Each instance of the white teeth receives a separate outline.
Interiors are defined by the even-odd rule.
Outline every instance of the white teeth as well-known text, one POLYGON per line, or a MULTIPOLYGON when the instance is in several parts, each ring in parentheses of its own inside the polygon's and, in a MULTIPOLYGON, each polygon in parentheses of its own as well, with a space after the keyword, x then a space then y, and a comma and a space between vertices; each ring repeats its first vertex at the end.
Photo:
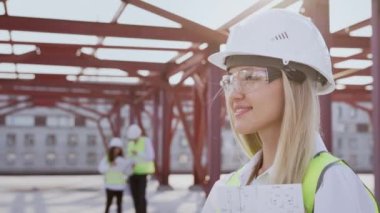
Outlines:
POLYGON ((252 108, 247 108, 249 107, 245 108, 239 108, 235 110, 235 114, 239 114, 247 111, 251 109, 252 108))

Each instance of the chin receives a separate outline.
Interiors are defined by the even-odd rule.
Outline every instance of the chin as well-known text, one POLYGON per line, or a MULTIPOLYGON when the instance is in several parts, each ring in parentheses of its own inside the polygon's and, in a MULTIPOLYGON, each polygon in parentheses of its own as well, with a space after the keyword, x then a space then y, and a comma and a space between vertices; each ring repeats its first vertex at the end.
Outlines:
POLYGON ((244 135, 251 134, 257 132, 257 129, 259 129, 251 126, 245 125, 235 125, 235 129, 236 133, 244 135))

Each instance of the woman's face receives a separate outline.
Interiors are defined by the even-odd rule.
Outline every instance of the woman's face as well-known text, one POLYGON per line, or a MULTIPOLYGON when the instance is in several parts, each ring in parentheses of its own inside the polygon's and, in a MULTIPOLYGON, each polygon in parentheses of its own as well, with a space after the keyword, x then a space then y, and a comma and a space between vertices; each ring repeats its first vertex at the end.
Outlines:
POLYGON ((113 151, 114 155, 116 156, 120 154, 121 153, 121 149, 119 147, 115 147, 115 149, 113 151))
POLYGON ((241 66, 239 67, 235 67, 229 70, 229 76, 223 78, 222 83, 225 81, 224 89, 226 96, 227 103, 231 111, 234 126, 237 132, 241 134, 249 134, 275 126, 281 125, 284 106, 284 96, 282 79, 277 79, 269 83, 268 80, 268 73, 266 68, 241 66))

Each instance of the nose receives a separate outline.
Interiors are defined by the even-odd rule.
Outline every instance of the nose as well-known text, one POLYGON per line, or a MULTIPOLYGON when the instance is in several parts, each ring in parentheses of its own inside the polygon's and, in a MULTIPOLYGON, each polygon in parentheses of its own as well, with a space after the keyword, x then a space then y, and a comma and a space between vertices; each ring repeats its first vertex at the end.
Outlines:
POLYGON ((242 86, 239 83, 239 82, 234 81, 231 86, 230 92, 229 96, 233 99, 240 99, 244 97, 244 94, 242 86))

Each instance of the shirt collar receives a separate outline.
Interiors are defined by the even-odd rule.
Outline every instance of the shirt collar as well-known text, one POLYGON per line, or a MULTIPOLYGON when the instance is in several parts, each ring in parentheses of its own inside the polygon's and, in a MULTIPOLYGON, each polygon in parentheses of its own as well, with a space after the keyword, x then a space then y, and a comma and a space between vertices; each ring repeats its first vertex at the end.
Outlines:
MULTIPOLYGON (((261 150, 256 153, 248 163, 243 167, 242 174, 240 177, 242 186, 246 184, 248 180, 252 170, 262 156, 262 150, 261 150)), ((272 166, 269 168, 264 172, 258 176, 253 180, 252 184, 267 184, 269 181, 269 176, 271 172, 272 168, 272 166)), ((320 152, 325 151, 327 151, 326 147, 324 143, 320 134, 318 132, 315 137, 315 147, 314 151, 313 156, 320 152)))

